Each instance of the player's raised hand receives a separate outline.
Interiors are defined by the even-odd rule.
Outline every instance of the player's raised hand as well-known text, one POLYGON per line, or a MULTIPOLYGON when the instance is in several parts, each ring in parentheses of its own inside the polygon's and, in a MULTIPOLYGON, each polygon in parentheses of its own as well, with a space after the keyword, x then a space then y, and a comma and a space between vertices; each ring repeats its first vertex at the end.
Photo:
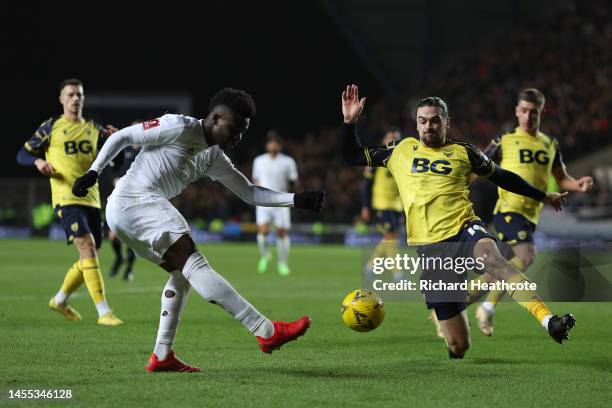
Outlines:
POLYGON ((567 192, 562 193, 550 192, 551 193, 547 193, 547 197, 546 200, 557 212, 562 210, 563 208, 566 204, 566 197, 567 197, 569 193, 567 192))
POLYGON ((353 84, 354 85, 348 85, 342 93, 342 110, 344 118, 344 122, 348 124, 353 124, 357 122, 358 118, 363 111, 366 99, 365 97, 359 99, 358 86, 353 84))
POLYGON ((589 176, 586 176, 576 180, 577 191, 580 192, 585 192, 590 190, 593 186, 593 178, 589 176))
POLYGON ((93 170, 89 170, 86 174, 76 179, 72 188, 72 192, 75 196, 80 197, 85 197, 88 192, 88 188, 94 186, 98 179, 98 173, 93 170))
POLYGON ((304 192, 294 194, 294 207, 296 208, 316 211, 321 213, 323 203, 325 199, 325 191, 306 191, 304 192))
POLYGON ((45 160, 41 159, 36 159, 34 163, 40 173, 48 177, 52 177, 55 175, 55 171, 54 167, 50 163, 45 160))

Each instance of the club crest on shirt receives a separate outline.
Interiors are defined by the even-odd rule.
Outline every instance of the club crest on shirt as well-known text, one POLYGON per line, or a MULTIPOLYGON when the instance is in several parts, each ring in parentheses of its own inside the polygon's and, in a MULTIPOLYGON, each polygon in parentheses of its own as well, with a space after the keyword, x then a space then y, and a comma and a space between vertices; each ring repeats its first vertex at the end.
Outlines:
POLYGON ((160 125, 160 120, 158 119, 152 119, 154 120, 149 120, 145 122, 142 123, 143 129, 146 130, 156 127, 160 125))

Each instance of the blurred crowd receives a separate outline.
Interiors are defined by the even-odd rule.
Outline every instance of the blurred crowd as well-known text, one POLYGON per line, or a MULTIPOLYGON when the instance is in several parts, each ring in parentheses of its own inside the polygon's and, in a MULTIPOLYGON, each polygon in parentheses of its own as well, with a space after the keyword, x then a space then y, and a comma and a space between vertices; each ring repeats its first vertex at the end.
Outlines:
MULTIPOLYGON (((415 136, 414 107, 420 98, 432 95, 441 96, 448 103, 452 124, 450 134, 451 138, 468 141, 483 149, 493 137, 516 127, 514 109, 519 89, 527 87, 537 87, 547 96, 541 131, 559 139, 566 162, 611 143, 610 117, 612 110, 612 28, 611 9, 605 0, 581 1, 565 2, 563 8, 545 20, 518 22, 511 36, 491 40, 473 54, 449 60, 427 74, 426 87, 409 91, 401 97, 369 100, 359 126, 359 134, 365 143, 377 143, 389 127, 400 127, 404 136, 415 136)), ((300 169, 300 189, 326 189, 328 203, 323 215, 294 212, 294 220, 306 222, 317 220, 332 222, 351 222, 360 210, 361 169, 342 166, 339 147, 340 127, 333 127, 315 130, 303 135, 285 135, 285 151, 294 157, 300 169)), ((243 221, 254 220, 254 211, 235 199, 230 199, 231 193, 208 181, 202 181, 188 188, 176 202, 187 218, 233 218, 243 221)), ((238 165, 249 176, 252 156, 238 165)))

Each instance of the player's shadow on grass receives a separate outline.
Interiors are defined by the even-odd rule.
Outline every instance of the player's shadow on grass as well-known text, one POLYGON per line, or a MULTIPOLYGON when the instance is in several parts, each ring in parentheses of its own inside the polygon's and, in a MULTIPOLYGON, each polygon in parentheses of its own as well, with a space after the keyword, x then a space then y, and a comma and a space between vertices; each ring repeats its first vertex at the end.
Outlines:
POLYGON ((304 378, 318 378, 335 379, 333 378, 342 379, 371 379, 372 377, 371 373, 361 372, 355 372, 353 367, 346 367, 342 368, 336 368, 332 369, 326 368, 297 368, 293 369, 289 368, 276 368, 270 369, 266 368, 261 370, 268 371, 272 374, 304 378))
POLYGON ((389 337, 385 337, 382 339, 379 337, 371 337, 367 338, 367 334, 362 334, 357 337, 351 337, 335 338, 332 340, 336 343, 341 343, 342 347, 345 347, 354 345, 361 348, 369 344, 373 345, 375 350, 376 349, 380 348, 382 343, 385 346, 412 345, 417 344, 430 344, 437 339, 432 340, 432 336, 422 335, 417 336, 413 335, 398 335, 389 337))
POLYGON ((259 367, 254 369, 266 376, 273 375, 278 375, 290 377, 309 378, 317 378, 345 380, 347 379, 358 380, 364 379, 368 380, 372 379, 372 373, 385 371, 385 375, 388 380, 404 380, 407 375, 431 375, 432 377, 438 375, 441 369, 446 367, 447 359, 436 360, 428 359, 405 359, 379 363, 373 360, 369 363, 367 359, 357 361, 352 365, 325 367, 309 367, 301 368, 297 367, 293 368, 289 367, 259 367), (359 366, 360 370, 356 370, 356 366, 359 366))

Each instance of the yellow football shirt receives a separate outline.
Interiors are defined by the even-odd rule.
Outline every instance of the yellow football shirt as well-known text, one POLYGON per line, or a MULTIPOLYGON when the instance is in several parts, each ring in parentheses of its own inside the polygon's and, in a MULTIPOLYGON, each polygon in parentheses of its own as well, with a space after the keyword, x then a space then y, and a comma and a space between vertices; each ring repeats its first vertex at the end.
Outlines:
MULTIPOLYGON (((506 133, 492 142, 489 155, 495 160, 499 162, 501 167, 517 174, 540 190, 546 190, 553 168, 564 166, 559 146, 557 140, 541 132, 533 136, 517 127, 513 132, 506 133)), ((522 215, 535 224, 538 222, 540 213, 544 205, 544 203, 498 188, 499 197, 495 207, 494 213, 516 212, 522 215)))
POLYGON ((99 147, 106 132, 101 126, 90 120, 71 121, 63 117, 51 118, 41 124, 34 134, 25 144, 25 149, 31 154, 37 157, 44 158, 56 169, 56 175, 50 178, 53 206, 59 205, 61 206, 75 204, 100 208, 100 197, 97 183, 89 189, 89 193, 84 197, 77 197, 72 194, 72 187, 76 179, 86 173, 95 159, 99 147))
POLYGON ((403 210, 400 194, 392 173, 387 168, 381 167, 373 168, 372 200, 372 209, 379 211, 389 210, 398 212, 403 210))
POLYGON ((407 138, 398 143, 394 142, 383 148, 365 148, 364 152, 369 165, 383 165, 387 167, 395 179, 404 208, 409 245, 439 242, 458 234, 463 226, 470 221, 479 219, 474 213, 471 202, 468 198, 469 177, 472 172, 484 176, 492 175, 496 165, 479 150, 470 144, 448 140, 446 144, 438 148, 427 147, 415 138, 407 138))

